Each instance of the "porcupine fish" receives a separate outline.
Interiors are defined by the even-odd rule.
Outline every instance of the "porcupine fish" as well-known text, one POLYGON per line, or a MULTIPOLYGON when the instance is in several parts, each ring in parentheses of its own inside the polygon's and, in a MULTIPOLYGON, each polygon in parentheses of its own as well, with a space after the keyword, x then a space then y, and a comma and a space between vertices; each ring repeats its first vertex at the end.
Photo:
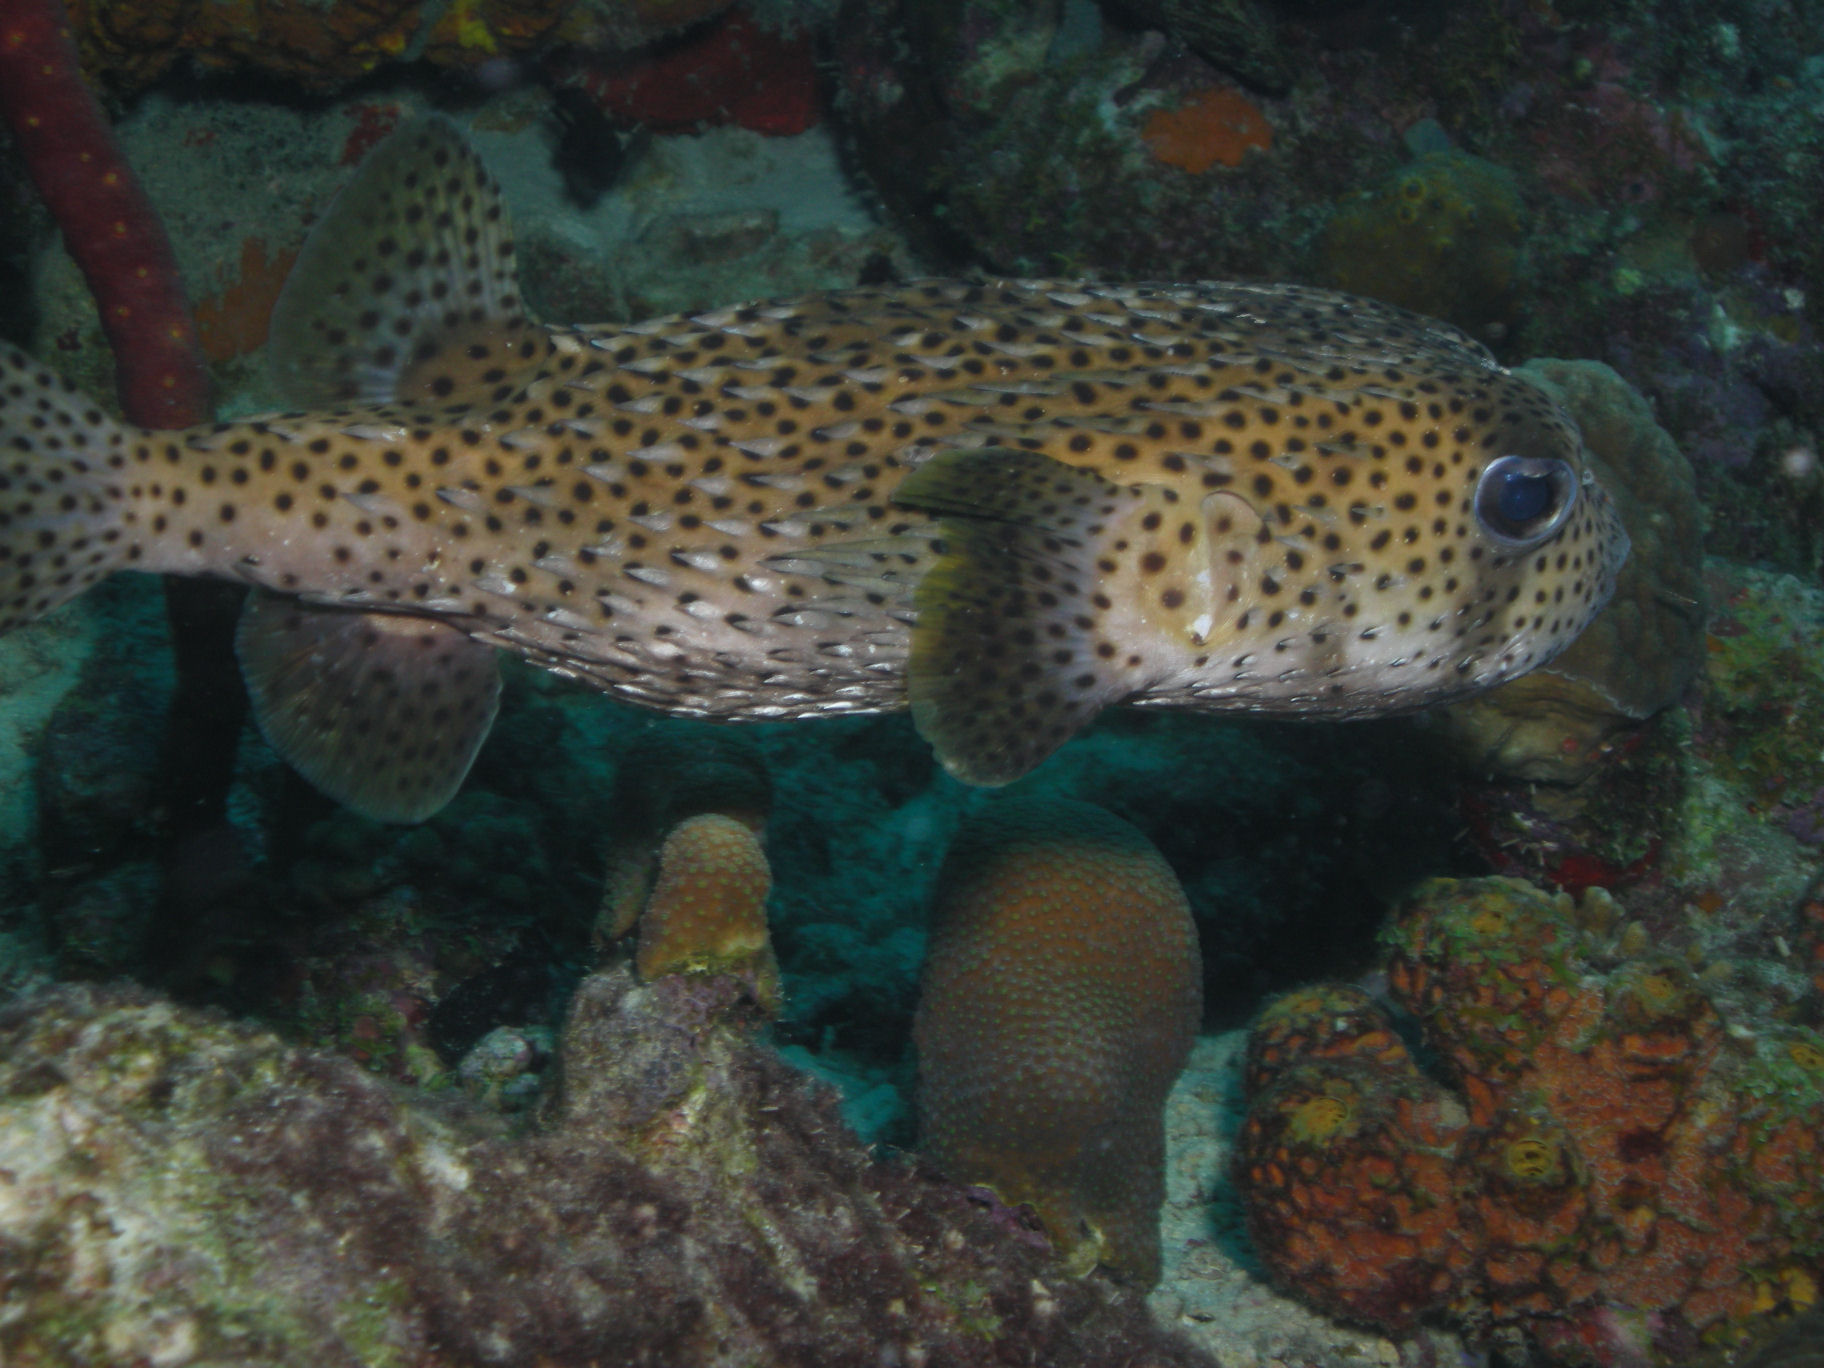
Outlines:
POLYGON ((312 233, 275 312, 271 352, 276 383, 295 411, 172 433, 128 428, 16 350, 0 353, 0 630, 36 618, 118 568, 220 577, 254 585, 237 640, 257 718, 277 749, 329 794, 377 818, 421 820, 453 795, 488 730, 498 694, 497 647, 636 703, 694 717, 782 719, 909 709, 949 771, 977 785, 1014 780, 1114 702, 1345 719, 1419 708, 1499 683, 1551 659, 1607 599, 1628 542, 1564 412, 1451 327, 1358 298, 1293 286, 936 280, 753 304, 623 326, 539 327, 521 311, 506 210, 492 181, 454 127, 434 118, 409 125, 377 148, 312 233))

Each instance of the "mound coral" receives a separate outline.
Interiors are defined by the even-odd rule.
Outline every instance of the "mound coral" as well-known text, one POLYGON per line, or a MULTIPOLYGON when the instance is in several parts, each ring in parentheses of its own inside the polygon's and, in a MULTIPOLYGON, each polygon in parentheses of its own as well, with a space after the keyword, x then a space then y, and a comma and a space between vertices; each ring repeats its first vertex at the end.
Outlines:
POLYGON ((1099 1262, 1149 1287, 1160 1276, 1159 1211, 1163 1193, 1164 1101, 1188 1054, 1201 1014, 1201 984, 1197 936, 1185 896, 1164 860, 1139 832, 1100 808, 1071 801, 1008 800, 989 804, 965 825, 940 870, 915 1028, 924 1148, 951 1177, 992 1187, 1009 1204, 1029 1203, 1074 1270, 1085 1273, 1099 1262))
POLYGON ((611 801, 615 830, 609 846, 607 881, 594 932, 599 945, 617 940, 631 931, 652 890, 662 845, 672 829, 687 818, 715 812, 744 823, 757 836, 763 834, 772 799, 771 784, 761 752, 749 732, 706 724, 670 721, 654 726, 630 741, 619 758, 611 801))
POLYGON ((768 937, 766 903, 772 880, 765 854, 752 827, 733 818, 709 812, 688 818, 671 830, 660 851, 658 877, 640 919, 636 966, 646 981, 674 973, 723 973, 743 981, 764 1013, 774 1015, 779 1005, 778 969, 768 937))
MULTIPOLYGON (((1415 1018, 1458 1095, 1446 1094, 1403 1053, 1367 1050, 1326 1058, 1323 1038, 1286 1033, 1284 1009, 1265 1018, 1277 1064, 1251 1102, 1235 1172, 1263 1258, 1278 1279, 1330 1312, 1394 1329, 1430 1314, 1454 1319, 1470 1331, 1522 1333, 1550 1363, 1617 1363, 1616 1311, 1651 1322, 1663 1344, 1732 1337, 1815 1299, 1824 1247, 1824 1038, 1797 1026, 1731 1033, 1703 981, 1686 963, 1653 952, 1648 938, 1618 928, 1613 901, 1594 889, 1579 903, 1508 878, 1426 883, 1400 910, 1387 934, 1389 994, 1415 1018), (1312 1038, 1312 1057, 1301 1062, 1285 1044, 1312 1038)), ((1346 1035, 1369 1041, 1376 1029, 1358 1005, 1346 1035)))

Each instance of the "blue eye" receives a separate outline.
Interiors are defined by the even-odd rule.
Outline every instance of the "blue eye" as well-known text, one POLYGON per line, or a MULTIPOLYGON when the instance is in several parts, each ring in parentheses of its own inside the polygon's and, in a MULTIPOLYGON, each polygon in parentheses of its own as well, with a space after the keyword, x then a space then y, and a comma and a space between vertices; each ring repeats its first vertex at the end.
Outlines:
POLYGON ((1498 542, 1521 548, 1542 542, 1560 530, 1576 500, 1577 486, 1574 470, 1563 460, 1504 455, 1489 463, 1480 477, 1473 506, 1483 530, 1498 542))

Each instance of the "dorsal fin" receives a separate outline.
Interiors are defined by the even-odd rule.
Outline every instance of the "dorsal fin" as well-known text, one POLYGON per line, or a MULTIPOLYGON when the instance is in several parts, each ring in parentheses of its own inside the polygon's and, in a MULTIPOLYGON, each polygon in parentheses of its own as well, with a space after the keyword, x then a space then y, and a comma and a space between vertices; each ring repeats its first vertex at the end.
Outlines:
POLYGON ((546 347, 542 331, 527 319, 519 293, 511 225, 498 188, 457 129, 444 119, 429 116, 404 126, 375 148, 316 225, 301 250, 273 313, 269 359, 270 375, 284 403, 303 408, 451 398, 500 379, 546 347))

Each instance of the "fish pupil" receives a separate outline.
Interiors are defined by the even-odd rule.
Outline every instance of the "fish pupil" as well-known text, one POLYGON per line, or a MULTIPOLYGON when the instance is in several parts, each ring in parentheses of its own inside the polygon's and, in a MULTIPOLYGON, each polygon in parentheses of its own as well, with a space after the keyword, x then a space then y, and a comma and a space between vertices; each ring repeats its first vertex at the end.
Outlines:
POLYGON ((1552 498, 1551 481, 1544 476, 1511 472, 1502 474, 1497 499, 1500 514, 1508 521, 1517 525, 1524 525, 1540 517, 1550 505, 1552 498))
POLYGON ((1475 512, 1484 531, 1497 541, 1510 546, 1529 547, 1551 538, 1564 524, 1576 499, 1577 485, 1574 470, 1563 460, 1509 455, 1498 457, 1482 473, 1475 496, 1475 512))

